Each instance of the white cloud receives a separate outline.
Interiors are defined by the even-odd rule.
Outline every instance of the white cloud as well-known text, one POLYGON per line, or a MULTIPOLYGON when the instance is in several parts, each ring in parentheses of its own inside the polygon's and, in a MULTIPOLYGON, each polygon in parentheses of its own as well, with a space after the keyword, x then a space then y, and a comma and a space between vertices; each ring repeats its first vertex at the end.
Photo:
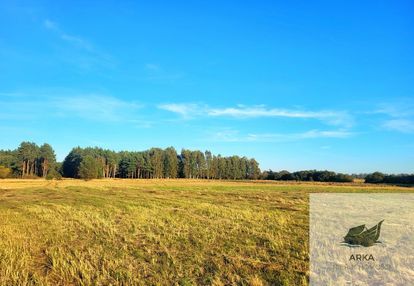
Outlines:
POLYGON ((387 104, 380 104, 378 109, 373 112, 375 114, 380 114, 386 117, 381 125, 382 128, 386 130, 399 132, 406 133, 414 133, 414 102, 411 100, 406 99, 402 100, 399 100, 395 102, 387 104))
POLYGON ((235 130, 224 130, 222 131, 217 132, 208 138, 210 139, 210 140, 222 142, 235 142, 250 141, 246 139, 248 138, 246 137, 242 137, 239 135, 239 131, 235 130))
POLYGON ((52 30, 56 30, 58 29, 56 23, 48 19, 45 19, 43 23, 46 28, 52 30))
POLYGON ((277 133, 255 134, 248 134, 248 138, 252 139, 252 141, 291 141, 307 139, 324 138, 347 138, 353 135, 351 132, 342 130, 323 130, 325 131, 317 130, 310 130, 305 132, 297 133, 277 133))
POLYGON ((400 118, 402 119, 393 119, 386 121, 383 125, 384 128, 390 130, 396 131, 404 133, 414 133, 414 121, 412 120, 406 119, 400 118))
POLYGON ((399 101, 391 103, 384 104, 379 104, 379 106, 373 113, 379 114, 383 114, 391 117, 398 118, 414 116, 414 102, 411 100, 399 100, 399 101))
POLYGON ((72 35, 69 34, 65 32, 54 22, 48 19, 45 19, 43 23, 44 27, 54 32, 63 40, 70 43, 79 48, 86 49, 84 50, 92 51, 93 49, 92 45, 87 41, 78 36, 72 35))
POLYGON ((107 122, 121 122, 130 123, 134 126, 138 126, 143 124, 137 110, 143 107, 135 102, 123 100, 115 97, 99 94, 88 94, 54 90, 43 93, 42 92, 20 93, 18 97, 10 97, 0 101, 0 118, 7 120, 39 120, 43 118, 80 118, 92 121, 107 122), (58 95, 50 95, 52 94, 60 94, 58 95))
POLYGON ((180 104, 172 103, 170 104, 161 104, 157 106, 160 109, 175 113, 180 115, 185 118, 189 118, 202 113, 202 108, 197 104, 190 104, 192 103, 184 104, 180 104))
POLYGON ((304 140, 308 139, 327 138, 332 138, 341 139, 348 138, 354 135, 354 133, 344 130, 311 130, 303 132, 295 133, 252 133, 245 135, 241 135, 239 131, 235 130, 225 130, 214 133, 211 138, 215 141, 230 142, 283 142, 304 140))
POLYGON ((293 110, 275 109, 267 109, 263 107, 242 107, 240 108, 232 108, 214 109, 210 109, 208 112, 209 115, 214 116, 220 116, 243 117, 280 117, 303 118, 317 118, 325 116, 331 116, 331 113, 319 112, 297 111, 293 110))
POLYGON ((88 95, 81 95, 65 97, 56 97, 51 100, 51 104, 55 106, 56 110, 65 116, 75 116, 93 120, 104 121, 121 121, 126 120, 134 114, 131 114, 142 106, 132 102, 127 102, 114 97, 92 94, 88 95))
POLYGON ((306 132, 297 134, 298 138, 304 138, 302 139, 311 138, 347 138, 353 135, 354 133, 344 130, 331 130, 325 131, 315 130, 311 130, 306 132))
POLYGON ((89 51, 92 51, 93 49, 92 45, 85 40, 79 37, 70 35, 63 33, 60 35, 61 39, 71 43, 76 46, 89 51))
POLYGON ((160 105, 158 107, 165 110, 179 114, 188 118, 196 116, 223 117, 228 117, 240 119, 247 118, 277 117, 307 119, 314 119, 333 125, 351 126, 353 120, 350 114, 344 111, 311 111, 291 109, 268 108, 264 106, 256 106, 248 107, 242 106, 222 108, 213 108, 196 104, 184 103, 173 103, 160 105))
POLYGON ((43 26, 64 43, 70 47, 68 51, 69 56, 62 57, 62 61, 77 66, 83 70, 90 70, 96 68, 113 68, 116 64, 116 62, 112 56, 108 54, 103 52, 86 39, 77 35, 74 35, 63 30, 57 23, 52 21, 46 18, 43 22, 43 26))

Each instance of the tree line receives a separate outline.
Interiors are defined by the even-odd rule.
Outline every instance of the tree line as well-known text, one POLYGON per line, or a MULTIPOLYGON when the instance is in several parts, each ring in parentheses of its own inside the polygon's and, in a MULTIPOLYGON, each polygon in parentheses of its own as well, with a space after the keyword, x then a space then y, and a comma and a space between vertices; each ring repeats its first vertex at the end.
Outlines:
POLYGON ((337 173, 330 171, 307 170, 294 172, 290 172, 285 170, 277 172, 271 170, 267 171, 263 171, 262 178, 267 180, 271 180, 292 181, 290 180, 299 181, 307 181, 328 182, 353 182, 354 177, 350 175, 341 173, 337 173))
POLYGON ((395 175, 391 174, 391 175, 384 174, 380 172, 375 172, 371 174, 370 174, 365 177, 365 182, 369 183, 380 184, 397 184, 410 185, 414 185, 414 174, 401 174, 395 175))
POLYGON ((234 155, 226 157, 219 155, 214 155, 209 151, 204 151, 183 149, 179 155, 172 146, 165 149, 157 148, 152 148, 148 150, 136 152, 126 151, 116 152, 111 150, 94 147, 83 148, 79 147, 73 148, 61 163, 56 162, 56 157, 53 149, 50 145, 45 143, 41 147, 31 142, 22 142, 16 150, 0 150, 0 178, 9 176, 26 178, 31 177, 47 177, 51 178, 61 176, 71 178, 89 179, 100 178, 129 178, 133 179, 172 178, 219 179, 230 179, 234 180, 245 179, 259 179, 261 173, 258 162, 254 159, 234 155))
POLYGON ((58 176, 56 158, 55 153, 51 145, 46 143, 40 146, 31 142, 22 142, 18 148, 14 150, 0 150, 0 178, 10 176, 17 177, 17 176, 26 178, 31 177, 41 177, 45 178, 49 175, 58 176))
POLYGON ((39 146, 32 142, 23 142, 14 150, 0 150, 0 178, 12 177, 31 178, 41 177, 47 179, 64 177, 84 179, 105 178, 119 178, 142 179, 165 178, 224 179, 238 180, 243 179, 253 179, 291 181, 342 182, 352 182, 356 178, 364 178, 366 183, 405 184, 414 184, 414 174, 389 175, 378 172, 370 174, 351 175, 329 171, 310 170, 291 172, 285 170, 276 172, 271 170, 261 172, 258 162, 253 158, 240 157, 235 155, 226 157, 219 155, 214 155, 209 151, 205 151, 182 149, 179 154, 173 147, 164 148, 153 148, 143 151, 116 151, 94 147, 83 148, 79 147, 73 148, 61 163, 56 161, 56 156, 52 146, 46 143, 39 146))
POLYGON ((260 175, 259 165, 256 160, 237 156, 222 157, 221 155, 214 155, 209 151, 189 150, 183 149, 179 155, 172 146, 165 149, 157 148, 152 148, 148 150, 136 152, 126 151, 116 152, 109 150, 96 147, 94 148, 83 148, 77 147, 72 149, 65 159, 62 164, 62 173, 65 177, 89 179, 94 178, 129 178, 133 179, 172 178, 219 179, 258 179, 260 175))

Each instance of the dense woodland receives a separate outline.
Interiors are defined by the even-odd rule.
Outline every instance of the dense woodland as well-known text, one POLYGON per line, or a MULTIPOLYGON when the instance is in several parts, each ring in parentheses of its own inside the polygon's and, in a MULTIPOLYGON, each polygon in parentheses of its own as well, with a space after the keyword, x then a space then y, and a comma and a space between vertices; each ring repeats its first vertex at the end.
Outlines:
POLYGON ((30 142, 22 142, 16 150, 0 150, 0 178, 12 176, 13 177, 47 177, 48 174, 57 175, 56 168, 57 166, 55 153, 52 147, 46 143, 39 147, 37 144, 30 142))
POLYGON ((414 174, 389 175, 378 172, 373 172, 375 173, 370 174, 365 177, 365 182, 370 183, 375 183, 394 184, 405 184, 414 185, 414 174))
POLYGON ((147 178, 185 178, 208 179, 259 179, 261 174, 257 160, 236 156, 223 157, 219 155, 214 155, 209 151, 202 152, 183 149, 179 155, 172 146, 165 149, 153 148, 145 151, 135 152, 125 151, 117 152, 96 147, 92 148, 73 148, 61 164, 56 162, 55 154, 51 146, 47 144, 40 146, 30 142, 24 142, 15 150, 0 150, 0 177, 21 177, 25 178, 38 177, 54 178, 63 177, 87 179, 100 178, 129 178, 134 179, 147 178))
MULTIPOLYGON (((0 150, 0 179, 9 177, 58 179, 62 177, 85 179, 104 178, 124 178, 137 179, 168 178, 221 179, 239 180, 244 179, 256 179, 290 181, 347 182, 351 182, 362 175, 351 175, 326 171, 311 170, 294 172, 283 171, 275 172, 271 170, 261 172, 258 163, 255 159, 237 156, 222 157, 221 155, 214 155, 209 151, 190 150, 182 149, 180 155, 172 146, 165 149, 157 148, 152 148, 148 150, 135 152, 127 151, 117 152, 96 147, 83 148, 79 147, 73 148, 62 163, 56 161, 55 153, 51 145, 46 143, 40 146, 31 142, 22 142, 16 150, 0 150)), ((414 184, 414 175, 403 174, 399 175, 390 175, 377 172, 370 174, 364 174, 365 183, 414 184)))
POLYGON ((353 182, 354 178, 353 176, 347 174, 337 173, 330 171, 307 170, 303 171, 299 171, 291 173, 285 170, 284 171, 276 172, 270 171, 264 171, 262 175, 263 178, 269 180, 274 180, 289 181, 293 180, 298 181, 307 181, 330 182, 353 182))
POLYGON ((245 157, 234 156, 226 157, 212 155, 210 151, 202 152, 198 150, 194 151, 183 149, 179 155, 173 147, 169 147, 165 149, 157 148, 152 148, 146 151, 134 152, 126 151, 116 152, 99 148, 83 148, 77 147, 72 150, 65 159, 62 165, 62 173, 64 177, 81 178, 130 178, 134 179, 147 178, 185 178, 208 179, 258 179, 260 175, 259 165, 255 159, 249 159, 245 157))

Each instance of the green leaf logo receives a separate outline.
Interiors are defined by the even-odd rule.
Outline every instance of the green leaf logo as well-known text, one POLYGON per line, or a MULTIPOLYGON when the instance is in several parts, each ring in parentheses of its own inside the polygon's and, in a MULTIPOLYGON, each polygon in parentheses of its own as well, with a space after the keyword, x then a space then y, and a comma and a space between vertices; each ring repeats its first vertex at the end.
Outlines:
POLYGON ((378 239, 380 235, 381 227, 382 224, 384 220, 382 220, 376 225, 369 229, 366 228, 365 224, 351 228, 350 228, 348 232, 344 238, 344 242, 350 245, 360 245, 366 247, 368 247, 374 245, 375 243, 379 243, 378 239))

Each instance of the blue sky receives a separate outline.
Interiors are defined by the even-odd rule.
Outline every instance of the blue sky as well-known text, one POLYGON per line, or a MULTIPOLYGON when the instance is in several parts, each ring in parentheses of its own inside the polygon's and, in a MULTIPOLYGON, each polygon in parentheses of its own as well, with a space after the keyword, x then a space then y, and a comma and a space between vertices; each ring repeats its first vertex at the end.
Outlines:
POLYGON ((0 148, 13 149, 23 140, 52 144, 60 161, 75 146, 99 146, 116 150, 143 150, 154 146, 211 150, 214 154, 254 156, 260 163, 261 168, 278 170, 327 169, 344 172, 371 172, 377 170, 391 173, 414 172, 414 5, 412 1, 213 1, 6 1, 0 4, 0 148))

